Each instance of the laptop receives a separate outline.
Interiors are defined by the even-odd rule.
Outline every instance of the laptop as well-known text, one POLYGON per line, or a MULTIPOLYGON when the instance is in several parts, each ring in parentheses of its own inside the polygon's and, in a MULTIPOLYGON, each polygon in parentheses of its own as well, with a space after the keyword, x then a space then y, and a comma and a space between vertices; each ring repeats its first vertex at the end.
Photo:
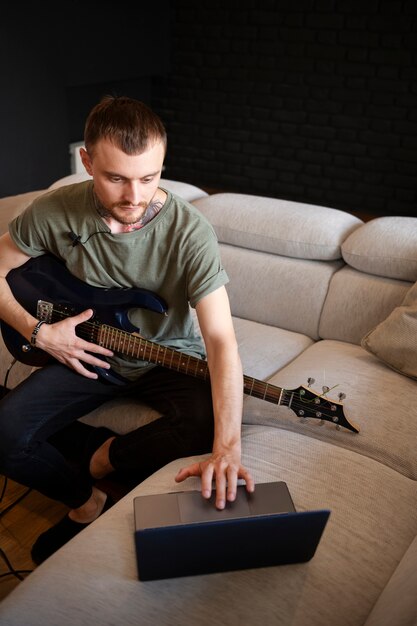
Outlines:
POLYGON ((208 501, 203 498, 200 491, 186 491, 153 495, 138 496, 134 498, 135 542, 139 581, 177 577, 304 562, 310 560, 314 555, 330 514, 328 509, 300 512, 296 511, 286 482, 257 483, 254 494, 248 493, 244 485, 238 486, 235 503, 227 503, 225 510, 218 510, 215 506, 215 492, 208 501))

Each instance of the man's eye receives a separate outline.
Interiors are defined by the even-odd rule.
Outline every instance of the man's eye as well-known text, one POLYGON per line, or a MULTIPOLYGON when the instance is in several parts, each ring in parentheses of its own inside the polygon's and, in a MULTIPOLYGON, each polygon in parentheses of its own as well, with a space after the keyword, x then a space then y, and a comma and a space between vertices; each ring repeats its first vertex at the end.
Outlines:
POLYGON ((143 182, 144 184, 151 183, 153 179, 152 177, 148 178, 143 179, 143 182))

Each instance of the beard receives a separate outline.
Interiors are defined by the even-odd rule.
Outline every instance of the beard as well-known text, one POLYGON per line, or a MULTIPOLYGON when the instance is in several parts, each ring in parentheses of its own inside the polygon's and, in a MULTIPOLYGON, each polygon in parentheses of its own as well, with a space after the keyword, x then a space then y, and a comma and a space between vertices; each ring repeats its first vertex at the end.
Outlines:
POLYGON ((103 219, 110 218, 125 226, 136 224, 143 218, 149 205, 150 204, 144 201, 135 206, 133 210, 133 206, 127 203, 120 202, 112 204, 110 207, 106 207, 100 200, 94 192, 94 200, 96 209, 98 213, 103 219))
POLYGON ((148 205, 147 203, 142 203, 139 205, 135 206, 135 209, 129 207, 129 205, 123 205, 117 204, 113 205, 110 209, 107 209, 107 217, 110 217, 119 223, 126 226, 135 224, 140 223, 146 212, 148 205))

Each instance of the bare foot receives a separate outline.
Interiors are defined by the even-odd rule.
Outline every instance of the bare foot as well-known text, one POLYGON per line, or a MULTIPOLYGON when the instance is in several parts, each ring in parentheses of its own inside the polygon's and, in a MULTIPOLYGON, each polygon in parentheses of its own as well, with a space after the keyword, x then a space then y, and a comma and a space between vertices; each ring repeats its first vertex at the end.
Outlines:
POLYGON ((94 453, 91 458, 89 468, 91 476, 96 479, 100 479, 103 478, 114 470, 114 469, 109 460, 109 448, 111 443, 116 437, 111 437, 102 444, 94 453))

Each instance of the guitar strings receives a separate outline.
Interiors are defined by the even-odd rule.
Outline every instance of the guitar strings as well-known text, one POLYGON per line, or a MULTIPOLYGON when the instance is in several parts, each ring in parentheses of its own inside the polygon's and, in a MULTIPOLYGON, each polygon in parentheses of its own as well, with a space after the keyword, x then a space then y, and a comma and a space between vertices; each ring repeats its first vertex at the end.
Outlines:
MULTIPOLYGON (((311 418, 328 421, 334 424, 346 427, 343 423, 339 423, 339 418, 336 413, 325 405, 341 406, 341 403, 310 391, 313 396, 310 400, 307 398, 301 398, 296 394, 294 390, 287 390, 278 386, 247 376, 243 377, 252 383, 250 392, 244 389, 244 393, 253 397, 264 400, 279 406, 284 406, 288 407, 295 412, 314 409, 315 413, 320 413, 320 415, 314 415, 300 416, 304 419, 311 418), (315 398, 320 398, 321 404, 315 404, 315 398), (338 421, 334 421, 334 416, 338 417, 338 421), (326 403, 323 407, 322 403, 326 403)), ((130 342, 139 346, 143 343, 151 344, 151 351, 153 346, 160 348, 161 346, 151 341, 131 333, 127 333, 114 327, 108 326, 113 335, 120 335, 127 334, 130 342)), ((78 327, 79 336, 87 339, 90 335, 89 331, 99 329, 101 325, 97 322, 87 320, 81 327, 78 327)), ((182 353, 168 347, 162 346, 165 351, 173 352, 177 359, 180 359, 182 353)), ((70 313, 54 308, 53 311, 63 317, 72 317, 70 313)), ((206 372, 208 370, 206 362, 203 361, 206 372)), ((198 362, 202 361, 195 357, 190 357, 198 362)), ((168 369, 175 369, 175 367, 169 367, 165 365, 168 369)))
MULTIPOLYGON (((291 390, 286 390, 266 382, 246 377, 252 381, 250 395, 278 405, 289 407, 291 403, 291 410, 298 410, 303 411, 314 408, 316 414, 319 410, 321 415, 311 415, 306 417, 311 417, 315 419, 324 419, 334 423, 335 412, 325 407, 315 404, 315 399, 300 398, 291 390)), ((159 350, 160 346, 146 339, 128 334, 129 340, 140 347, 142 343, 150 344, 151 348, 154 346, 159 350)), ((109 326, 110 331, 113 336, 113 341, 116 335, 124 336, 125 332, 109 326)), ((181 358, 181 353, 166 347, 162 347, 164 351, 168 351, 174 353, 178 362, 181 358)), ((321 401, 333 406, 337 402, 320 396, 315 396, 321 398, 321 401)), ((96 329, 99 325, 93 322, 86 322, 86 326, 96 329)), ((170 369, 179 369, 171 366, 170 369)), ((124 339, 121 343, 126 343, 124 339)), ((201 362, 197 358, 196 362, 201 362)))
MULTIPOLYGON (((318 419, 322 418, 334 423, 335 412, 328 409, 324 406, 313 405, 314 398, 310 401, 306 398, 298 399, 298 396, 290 390, 281 389, 280 387, 255 379, 251 379, 253 383, 249 394, 278 405, 287 406, 291 405, 290 409, 304 411, 312 407, 314 408, 316 412, 320 410, 321 416, 309 416, 318 419), (279 402, 280 396, 283 401, 279 402), (290 397, 286 396, 290 393, 290 397), (265 390, 262 394, 263 388, 265 390)), ((129 341, 139 345, 145 342, 151 345, 151 351, 154 344, 159 350, 159 346, 148 340, 128 333, 129 341)), ((92 329, 97 329, 101 326, 96 322, 87 321, 82 327, 92 329)), ((116 328, 108 326, 112 334, 122 336, 125 332, 116 328)), ((322 401, 331 405, 337 402, 321 397, 322 401)), ((174 350, 171 350, 179 360, 181 353, 174 350)), ((59 311, 60 314, 69 317, 69 314, 59 311)), ((164 351, 171 349, 164 347, 164 351)), ((169 369, 175 369, 173 366, 169 369)), ((89 335, 85 332, 85 336, 89 335)), ((85 329, 80 328, 81 331, 85 329)))

